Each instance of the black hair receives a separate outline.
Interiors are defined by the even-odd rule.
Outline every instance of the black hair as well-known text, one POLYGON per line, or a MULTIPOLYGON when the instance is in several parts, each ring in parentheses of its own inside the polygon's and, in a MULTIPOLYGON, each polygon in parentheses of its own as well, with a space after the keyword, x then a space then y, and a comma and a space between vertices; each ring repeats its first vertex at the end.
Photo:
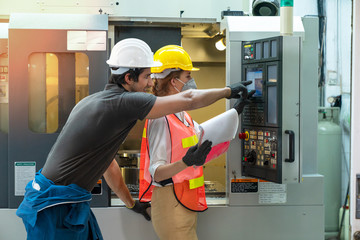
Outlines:
POLYGON ((138 82, 138 78, 141 73, 146 69, 144 68, 133 68, 135 69, 130 69, 122 74, 111 74, 110 78, 109 79, 108 83, 116 84, 120 87, 122 87, 122 84, 126 84, 125 79, 126 74, 130 74, 129 78, 133 80, 134 82, 138 82))

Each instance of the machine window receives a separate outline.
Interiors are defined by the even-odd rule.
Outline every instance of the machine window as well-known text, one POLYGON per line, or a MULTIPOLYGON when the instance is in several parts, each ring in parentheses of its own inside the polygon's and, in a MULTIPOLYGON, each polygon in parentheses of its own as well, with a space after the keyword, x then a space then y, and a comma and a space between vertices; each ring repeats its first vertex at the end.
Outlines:
POLYGON ((30 130, 36 133, 53 133, 58 132, 63 125, 67 117, 67 113, 61 112, 63 111, 59 106, 59 101, 76 103, 85 97, 89 95, 89 60, 86 54, 82 53, 32 53, 29 57, 28 67, 29 89, 29 120, 28 124, 30 130), (59 72, 66 74, 65 81, 59 81, 59 72), (71 90, 71 84, 74 94, 68 94, 71 90), (67 61, 70 59, 74 59, 74 61, 67 61))
POLYGON ((29 127, 33 132, 40 133, 51 133, 56 132, 58 125, 58 73, 59 75, 58 66, 58 59, 56 55, 52 53, 34 53, 29 56, 28 72, 29 76, 29 127))
POLYGON ((278 41, 275 40, 271 41, 271 57, 277 57, 277 42, 278 41))
POLYGON ((268 104, 267 119, 268 123, 273 124, 277 124, 277 110, 278 112, 277 105, 277 87, 275 86, 270 86, 272 87, 268 87, 268 104))
POLYGON ((277 81, 278 76, 277 75, 277 65, 271 65, 267 67, 268 73, 268 82, 276 83, 277 81))
POLYGON ((83 53, 75 53, 75 66, 76 64, 75 71, 75 76, 76 74, 75 81, 76 88, 75 97, 75 102, 77 103, 83 98, 89 95, 89 59, 87 55, 83 53))
POLYGON ((270 42, 264 42, 263 45, 263 58, 269 58, 270 49, 268 48, 270 48, 269 43, 270 42))
POLYGON ((261 46, 263 44, 259 43, 256 43, 255 46, 255 59, 261 59, 261 51, 262 53, 261 49, 262 51, 261 46))

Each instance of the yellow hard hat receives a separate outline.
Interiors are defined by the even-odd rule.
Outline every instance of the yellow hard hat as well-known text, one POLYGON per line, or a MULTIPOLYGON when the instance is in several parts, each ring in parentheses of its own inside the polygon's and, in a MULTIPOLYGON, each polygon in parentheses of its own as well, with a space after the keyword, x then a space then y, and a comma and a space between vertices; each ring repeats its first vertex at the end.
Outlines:
POLYGON ((155 67, 151 67, 151 72, 154 73, 160 73, 164 71, 166 69, 181 69, 187 71, 197 71, 200 69, 198 68, 194 68, 190 57, 186 51, 180 46, 176 45, 168 45, 161 48, 155 52, 154 57, 154 61, 157 62, 161 62, 163 66, 155 67))

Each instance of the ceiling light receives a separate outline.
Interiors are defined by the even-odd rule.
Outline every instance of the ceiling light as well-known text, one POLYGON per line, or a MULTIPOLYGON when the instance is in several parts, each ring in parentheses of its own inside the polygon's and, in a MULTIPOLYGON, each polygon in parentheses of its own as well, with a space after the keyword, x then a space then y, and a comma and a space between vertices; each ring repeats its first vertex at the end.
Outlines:
POLYGON ((220 51, 222 51, 226 49, 226 46, 224 42, 224 40, 226 39, 222 38, 218 40, 215 44, 216 49, 220 51))

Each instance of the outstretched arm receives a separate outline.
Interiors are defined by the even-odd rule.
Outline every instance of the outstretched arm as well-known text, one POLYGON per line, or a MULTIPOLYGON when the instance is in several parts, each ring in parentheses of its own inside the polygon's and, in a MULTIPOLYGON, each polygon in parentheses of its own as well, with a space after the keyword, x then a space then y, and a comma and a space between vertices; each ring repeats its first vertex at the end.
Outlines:
POLYGON ((229 97, 231 92, 230 88, 227 87, 223 88, 202 90, 193 89, 178 93, 173 95, 161 97, 157 97, 155 104, 146 117, 147 118, 158 118, 170 114, 183 111, 191 110, 207 106, 223 98, 229 97))
POLYGON ((247 98, 248 93, 246 86, 252 82, 250 81, 243 82, 238 82, 224 88, 217 88, 201 90, 196 89, 192 89, 172 95, 168 96, 161 97, 157 97, 154 105, 146 117, 147 118, 158 118, 166 115, 183 111, 192 110, 203 107, 207 106, 223 98, 247 98))

